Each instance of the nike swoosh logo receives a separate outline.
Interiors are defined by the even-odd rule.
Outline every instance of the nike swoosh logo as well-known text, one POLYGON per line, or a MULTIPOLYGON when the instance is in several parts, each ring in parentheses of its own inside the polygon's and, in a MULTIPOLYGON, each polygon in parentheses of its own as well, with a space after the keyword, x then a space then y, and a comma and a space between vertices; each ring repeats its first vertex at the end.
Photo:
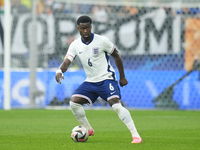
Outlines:
POLYGON ((115 91, 110 93, 112 94, 111 95, 115 93, 115 91))
POLYGON ((82 52, 79 52, 80 55, 82 52))
POLYGON ((121 120, 124 121, 126 117, 121 120))

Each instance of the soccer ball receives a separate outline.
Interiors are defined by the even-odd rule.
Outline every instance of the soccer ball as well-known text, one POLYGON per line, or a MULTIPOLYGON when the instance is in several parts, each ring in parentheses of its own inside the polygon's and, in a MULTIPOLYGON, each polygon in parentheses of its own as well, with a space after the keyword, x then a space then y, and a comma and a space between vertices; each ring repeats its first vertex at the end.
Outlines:
POLYGON ((88 130, 84 127, 82 126, 77 126, 73 128, 71 133, 71 137, 73 141, 78 142, 83 142, 87 141, 87 140, 89 136, 88 130))

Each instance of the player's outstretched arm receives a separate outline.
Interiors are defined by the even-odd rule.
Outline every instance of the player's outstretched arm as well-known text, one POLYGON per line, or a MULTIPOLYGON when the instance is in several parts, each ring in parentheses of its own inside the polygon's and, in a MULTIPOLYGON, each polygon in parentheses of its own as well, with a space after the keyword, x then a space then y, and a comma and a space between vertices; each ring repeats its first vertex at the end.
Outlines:
POLYGON ((119 53, 115 48, 113 52, 111 55, 113 57, 115 61, 115 63, 118 69, 120 77, 119 82, 120 86, 122 87, 126 85, 127 83, 128 85, 128 82, 126 78, 125 77, 124 69, 123 64, 121 57, 119 53))
POLYGON ((64 60, 57 71, 56 72, 55 78, 58 83, 61 84, 60 80, 63 79, 64 79, 64 77, 63 73, 67 71, 68 68, 71 63, 71 61, 69 59, 65 58, 64 60))

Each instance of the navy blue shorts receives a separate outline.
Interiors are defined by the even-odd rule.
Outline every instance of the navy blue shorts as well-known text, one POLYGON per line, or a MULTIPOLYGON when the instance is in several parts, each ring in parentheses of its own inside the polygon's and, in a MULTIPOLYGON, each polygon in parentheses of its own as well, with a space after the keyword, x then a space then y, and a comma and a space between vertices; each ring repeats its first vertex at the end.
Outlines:
POLYGON ((107 101, 113 98, 117 98, 121 99, 120 88, 119 90, 118 82, 113 80, 105 80, 103 81, 94 83, 90 82, 83 82, 74 93, 71 97, 76 96, 84 98, 88 100, 88 106, 91 106, 96 100, 99 96, 104 100, 107 101))

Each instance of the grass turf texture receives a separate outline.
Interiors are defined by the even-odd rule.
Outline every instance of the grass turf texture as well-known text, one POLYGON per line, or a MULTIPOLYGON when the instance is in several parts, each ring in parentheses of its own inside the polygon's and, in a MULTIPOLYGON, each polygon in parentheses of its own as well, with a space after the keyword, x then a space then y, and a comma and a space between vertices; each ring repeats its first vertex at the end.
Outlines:
POLYGON ((86 110, 87 117, 95 131, 95 135, 91 137, 84 143, 75 143, 70 136, 72 128, 79 124, 70 110, 12 110, 8 111, 0 110, 0 149, 3 150, 125 150, 123 149, 152 150, 199 150, 200 146, 200 111, 154 111, 146 110, 130 111, 138 130, 144 142, 140 144, 131 144, 132 139, 130 133, 124 124, 119 119, 116 113, 111 110, 86 110))

